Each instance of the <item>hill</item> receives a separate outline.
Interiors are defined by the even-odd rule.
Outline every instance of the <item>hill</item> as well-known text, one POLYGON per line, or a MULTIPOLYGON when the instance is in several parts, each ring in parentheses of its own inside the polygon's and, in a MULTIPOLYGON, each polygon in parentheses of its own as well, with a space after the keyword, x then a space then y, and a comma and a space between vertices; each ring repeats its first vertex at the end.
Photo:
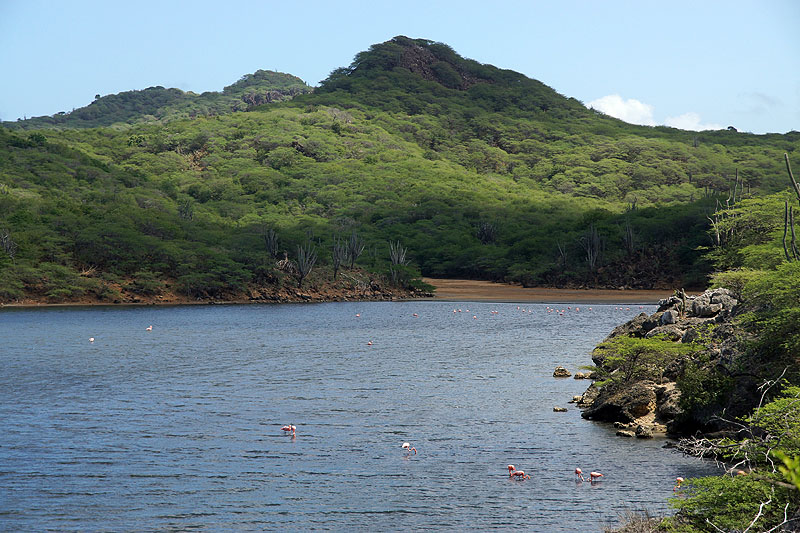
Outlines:
MULTIPOLYGON (((176 291, 194 298, 233 298, 278 285, 300 284, 297 267, 317 255, 308 283, 324 284, 348 266, 363 268, 395 285, 413 286, 418 275, 496 280, 532 285, 657 288, 704 284, 711 267, 702 252, 714 244, 709 222, 720 205, 785 189, 781 155, 795 153, 800 134, 758 135, 728 131, 700 133, 629 125, 594 111, 521 74, 465 59, 442 43, 398 37, 359 54, 350 66, 334 71, 319 89, 282 102, 251 106, 248 111, 208 113, 182 119, 168 113, 156 123, 132 112, 125 128, 0 129, 0 230, 6 253, 0 255, 0 300, 28 297, 70 301, 87 294, 114 301, 145 292, 176 291)), ((256 81, 247 77, 216 95, 241 99, 256 81)))
POLYGON ((192 92, 185 92, 174 88, 166 89, 160 86, 103 96, 97 95, 95 101, 87 106, 68 112, 61 112, 51 116, 36 117, 14 122, 2 122, 3 126, 12 129, 44 129, 89 128, 107 126, 119 126, 143 123, 165 122, 177 119, 219 115, 237 111, 245 111, 257 105, 288 100, 299 94, 310 93, 312 89, 296 76, 270 71, 259 70, 252 74, 245 75, 237 82, 224 88, 222 92, 205 92, 199 95, 192 92))

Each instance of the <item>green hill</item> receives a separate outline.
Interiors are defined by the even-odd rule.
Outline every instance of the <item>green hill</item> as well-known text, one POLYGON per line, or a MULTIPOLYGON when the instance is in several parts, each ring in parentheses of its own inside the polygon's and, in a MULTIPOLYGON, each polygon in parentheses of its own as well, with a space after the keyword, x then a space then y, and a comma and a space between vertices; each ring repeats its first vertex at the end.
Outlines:
MULTIPOLYGON (((283 102, 249 106, 245 113, 222 105, 217 112, 179 120, 177 110, 154 122, 134 113, 126 115, 130 127, 69 128, 28 130, 0 129, 0 237, 14 243, 13 253, 0 254, 0 299, 8 301, 28 295, 67 300, 89 293, 120 299, 108 286, 144 291, 131 280, 147 285, 150 292, 171 288, 196 297, 228 297, 261 286, 292 283, 274 264, 285 253, 296 260, 298 245, 316 247, 315 284, 333 278, 335 244, 355 234, 365 248, 354 264, 406 285, 416 274, 501 280, 547 285, 661 287, 704 284, 710 267, 701 254, 710 245, 709 218, 720 204, 786 189, 781 155, 795 152, 800 134, 756 135, 727 131, 696 133, 667 128, 633 126, 594 111, 521 74, 464 59, 444 44, 398 37, 359 54, 348 68, 338 69, 314 91, 283 102), (392 265, 389 242, 400 244, 410 265, 392 265), (271 245, 269 235, 278 236, 277 249, 271 245)), ((239 99, 258 81, 247 76, 215 97, 239 99)))
POLYGON ((227 87, 221 92, 206 92, 198 95, 192 92, 185 92, 175 88, 167 89, 161 86, 97 97, 91 104, 68 113, 58 113, 52 116, 35 117, 30 119, 2 123, 4 127, 24 129, 56 129, 130 125, 142 123, 164 122, 179 119, 224 114, 236 111, 245 111, 257 105, 288 100, 299 94, 311 92, 311 88, 298 78, 289 74, 261 70, 243 77, 237 82, 227 87))

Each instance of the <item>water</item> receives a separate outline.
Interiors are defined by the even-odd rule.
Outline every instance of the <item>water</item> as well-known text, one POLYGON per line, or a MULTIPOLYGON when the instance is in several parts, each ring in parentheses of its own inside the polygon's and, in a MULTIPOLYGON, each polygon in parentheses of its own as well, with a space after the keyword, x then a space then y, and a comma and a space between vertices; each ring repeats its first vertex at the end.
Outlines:
POLYGON ((556 364, 573 370, 590 363, 589 350, 615 326, 642 311, 636 306, 591 305, 559 314, 546 312, 546 305, 475 303, 408 302, 222 306, 21 309, 0 311, 0 530, 314 530, 474 530, 519 528, 535 531, 600 531, 627 509, 664 511, 675 478, 715 473, 714 466, 661 448, 666 441, 616 438, 612 427, 584 420, 568 400, 586 389, 587 381, 551 377, 556 364), (600 483, 574 483, 574 467, 605 473, 600 483), (506 465, 511 463, 533 475, 528 481, 509 480, 506 465), (290 422, 298 427, 295 439, 279 430, 290 422), (400 445, 407 440, 419 454, 407 457, 400 445), (554 413, 555 406, 570 406, 567 413, 554 413))

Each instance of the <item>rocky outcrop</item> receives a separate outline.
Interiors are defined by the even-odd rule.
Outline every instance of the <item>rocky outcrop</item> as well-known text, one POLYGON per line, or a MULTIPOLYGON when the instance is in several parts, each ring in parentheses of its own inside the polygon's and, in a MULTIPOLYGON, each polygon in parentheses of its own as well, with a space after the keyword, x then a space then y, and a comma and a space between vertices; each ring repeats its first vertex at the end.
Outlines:
POLYGON ((598 396, 582 414, 584 418, 613 422, 632 422, 655 411, 657 407, 657 396, 654 390, 655 383, 650 382, 638 382, 628 386, 615 389, 603 387, 598 396))
POLYGON ((569 377, 572 375, 571 374, 567 369, 562 366, 557 366, 554 371, 553 373, 553 377, 569 377))
MULTIPOLYGON (((739 348, 739 330, 731 324, 731 318, 736 314, 738 303, 732 292, 726 289, 714 289, 695 296, 686 296, 682 291, 669 298, 660 301, 657 311, 651 315, 641 313, 628 322, 615 328, 603 342, 607 343, 618 337, 652 338, 656 336, 677 343, 696 343, 702 340, 707 361, 729 361, 734 358, 739 348)), ((687 359, 678 357, 665 363, 657 380, 638 380, 622 383, 618 381, 598 387, 593 383, 577 402, 584 418, 615 423, 619 435, 650 439, 655 434, 665 432, 682 413, 680 406, 680 391, 676 386, 676 380, 681 376, 687 359)), ((609 352, 605 349, 594 349, 592 361, 601 369, 612 370, 604 366, 609 352)))

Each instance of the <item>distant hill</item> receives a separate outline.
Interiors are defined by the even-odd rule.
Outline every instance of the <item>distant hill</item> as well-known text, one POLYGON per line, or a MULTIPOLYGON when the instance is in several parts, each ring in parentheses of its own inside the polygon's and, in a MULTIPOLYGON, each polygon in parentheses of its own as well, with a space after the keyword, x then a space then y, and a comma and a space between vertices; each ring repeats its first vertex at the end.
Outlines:
POLYGON ((314 90, 299 78, 288 74, 259 70, 254 73, 243 76, 238 82, 224 88, 222 92, 205 92, 201 94, 158 86, 99 97, 89 105, 70 112, 61 112, 51 116, 36 117, 25 120, 3 122, 2 125, 12 129, 50 129, 81 128, 163 122, 179 119, 218 115, 238 111, 244 111, 261 104, 285 101, 314 90))
MULTIPOLYGON (((736 220, 720 213, 749 197, 756 200, 788 191, 783 153, 797 158, 800 134, 758 135, 732 131, 703 132, 631 125, 586 108, 581 103, 519 73, 465 59, 443 43, 400 36, 358 54, 350 65, 336 70, 314 92, 295 77, 262 71, 242 78, 219 93, 192 94, 162 87, 110 96, 65 116, 7 124, 0 131, 0 302, 29 297, 68 302, 92 293, 98 299, 128 301, 132 294, 156 296, 170 290, 194 298, 233 298, 292 283, 302 246, 305 260, 318 253, 310 284, 332 279, 345 263, 348 272, 336 282, 354 283, 351 262, 394 285, 413 286, 414 275, 499 280, 549 286, 663 288, 704 286, 712 266, 706 252, 726 256, 725 243, 741 233, 736 220), (359 256, 342 264, 343 245, 354 237, 359 256)), ((783 220, 782 209, 764 220, 783 220)))

